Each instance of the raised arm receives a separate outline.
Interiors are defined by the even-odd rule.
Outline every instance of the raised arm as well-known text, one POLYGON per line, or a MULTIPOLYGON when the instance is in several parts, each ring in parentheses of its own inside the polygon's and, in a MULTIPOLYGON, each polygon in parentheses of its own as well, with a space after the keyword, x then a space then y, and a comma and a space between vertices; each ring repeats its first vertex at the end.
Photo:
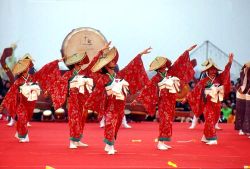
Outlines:
POLYGON ((187 83, 191 80, 192 80, 195 72, 194 69, 194 65, 193 61, 190 60, 189 52, 194 49, 197 45, 193 45, 188 49, 181 55, 179 57, 170 68, 168 71, 168 72, 170 75, 178 77, 182 82, 187 83), (184 72, 186 73, 183 73, 184 72))
POLYGON ((141 56, 146 54, 150 53, 151 47, 149 47, 138 54, 129 64, 118 73, 118 75, 127 81, 128 81, 129 85, 130 92, 133 94, 137 92, 138 90, 142 89, 149 80, 147 76, 147 74, 142 61, 141 56))

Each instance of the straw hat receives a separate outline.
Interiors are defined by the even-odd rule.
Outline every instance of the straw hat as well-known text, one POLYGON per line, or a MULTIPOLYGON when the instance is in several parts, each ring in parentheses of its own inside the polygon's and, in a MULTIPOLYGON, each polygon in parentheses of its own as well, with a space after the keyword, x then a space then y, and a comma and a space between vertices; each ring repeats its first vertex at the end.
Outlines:
POLYGON ((31 61, 35 61, 34 60, 30 54, 28 53, 26 53, 20 60, 26 59, 30 59, 31 61))
POLYGON ((87 57, 87 56, 86 52, 82 53, 77 53, 70 56, 65 59, 65 63, 67 66, 75 64, 81 61, 86 57, 87 57))
POLYGON ((151 71, 156 70, 160 68, 167 62, 169 62, 171 65, 171 61, 166 58, 167 57, 158 56, 151 62, 149 70, 151 71))
POLYGON ((29 68, 30 64, 32 63, 32 59, 29 58, 31 58, 29 54, 25 54, 24 57, 15 64, 12 70, 12 72, 14 75, 18 75, 25 71, 25 70, 29 68))
POLYGON ((209 59, 205 61, 205 62, 201 65, 206 67, 201 71, 206 71, 212 67, 214 67, 219 71, 221 71, 221 68, 220 70, 216 64, 215 64, 211 58, 209 58, 209 59))
POLYGON ((100 57, 91 69, 92 72, 96 72, 98 71, 112 61, 117 55, 117 50, 114 46, 113 48, 104 53, 103 56, 100 57))

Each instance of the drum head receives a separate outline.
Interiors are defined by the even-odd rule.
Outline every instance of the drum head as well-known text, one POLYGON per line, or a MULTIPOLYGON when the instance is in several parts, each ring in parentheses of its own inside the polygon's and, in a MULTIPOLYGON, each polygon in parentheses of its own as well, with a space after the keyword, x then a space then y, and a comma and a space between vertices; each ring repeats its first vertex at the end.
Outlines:
MULTIPOLYGON (((68 57, 72 55, 77 53, 81 54, 86 52, 89 58, 90 62, 97 53, 97 52, 103 48, 103 47, 107 42, 107 41, 103 34, 98 30, 88 27, 80 27, 82 28, 73 29, 66 37, 63 42, 61 51, 62 55, 62 57, 68 57)), ((87 64, 82 67, 85 68, 89 65, 87 64)))

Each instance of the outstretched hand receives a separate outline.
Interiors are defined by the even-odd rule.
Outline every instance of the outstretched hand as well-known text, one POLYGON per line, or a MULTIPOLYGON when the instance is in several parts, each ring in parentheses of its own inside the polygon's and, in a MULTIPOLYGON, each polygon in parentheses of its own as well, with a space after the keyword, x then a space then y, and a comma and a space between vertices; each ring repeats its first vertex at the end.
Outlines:
POLYGON ((142 55, 147 54, 151 52, 150 50, 153 48, 150 47, 144 50, 140 53, 142 55))
POLYGON ((109 49, 111 42, 110 40, 109 42, 105 44, 103 48, 101 50, 103 51, 107 49, 109 49))
POLYGON ((232 63, 233 61, 234 54, 233 53, 229 53, 229 62, 232 63))
POLYGON ((194 49, 197 45, 196 44, 192 46, 188 49, 186 50, 189 52, 194 49))

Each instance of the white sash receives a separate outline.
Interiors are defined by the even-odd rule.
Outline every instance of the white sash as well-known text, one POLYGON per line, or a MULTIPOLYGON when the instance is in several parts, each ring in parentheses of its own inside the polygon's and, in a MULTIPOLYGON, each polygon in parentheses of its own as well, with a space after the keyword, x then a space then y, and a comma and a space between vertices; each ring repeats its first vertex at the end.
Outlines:
POLYGON ((39 95, 40 95, 41 90, 38 84, 26 83, 25 83, 21 86, 20 87, 20 93, 21 93, 26 97, 28 101, 33 101, 37 100, 39 95))
POLYGON ((211 101, 215 103, 217 103, 219 101, 223 101, 224 95, 224 86, 216 86, 213 84, 210 88, 206 88, 205 91, 205 95, 208 96, 208 95, 211 96, 211 101))
POLYGON ((85 90, 85 86, 89 93, 92 93, 93 83, 93 79, 90 78, 86 78, 82 75, 76 75, 70 82, 70 88, 76 88, 80 91, 78 92, 84 94, 85 90))
POLYGON ((112 83, 108 86, 105 87, 107 94, 108 95, 112 95, 116 96, 116 99, 119 100, 125 100, 125 96, 126 96, 129 90, 128 88, 129 84, 128 82, 123 79, 124 80, 118 79, 114 79, 112 83))
POLYGON ((169 93, 176 93, 180 91, 180 79, 174 76, 173 77, 169 76, 167 77, 165 77, 162 81, 158 83, 158 88, 159 86, 160 91, 165 88, 169 90, 169 93))

